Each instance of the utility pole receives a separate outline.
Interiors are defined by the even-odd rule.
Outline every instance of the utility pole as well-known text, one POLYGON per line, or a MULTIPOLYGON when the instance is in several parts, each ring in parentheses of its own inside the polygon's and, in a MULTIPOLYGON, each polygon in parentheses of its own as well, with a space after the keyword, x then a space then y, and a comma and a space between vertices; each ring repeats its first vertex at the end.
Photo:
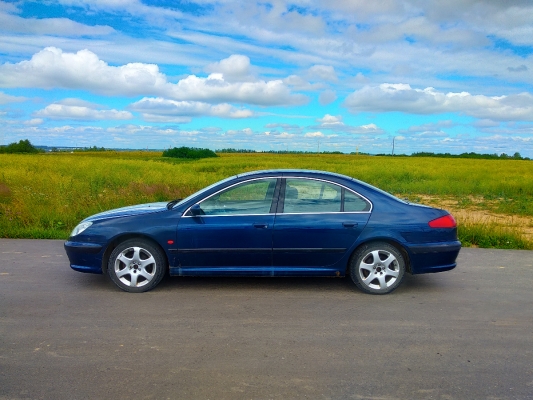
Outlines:
POLYGON ((395 139, 395 137, 393 137, 392 148, 392 156, 394 156, 395 139))
POLYGON ((321 153, 320 152, 320 140, 318 140, 317 154, 321 153))

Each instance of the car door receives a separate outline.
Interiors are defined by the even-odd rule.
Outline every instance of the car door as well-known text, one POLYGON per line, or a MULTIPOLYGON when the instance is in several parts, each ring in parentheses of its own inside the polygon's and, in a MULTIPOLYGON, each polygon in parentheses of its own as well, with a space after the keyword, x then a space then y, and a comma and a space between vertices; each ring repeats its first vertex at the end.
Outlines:
POLYGON ((338 184, 322 180, 306 178, 288 178, 282 179, 280 201, 274 224, 273 237, 273 266, 278 274, 326 275, 337 274, 339 269, 337 264, 346 257, 348 252, 367 223, 371 212, 371 202, 354 192, 338 184))
POLYGON ((177 235, 178 251, 177 267, 180 275, 201 275, 205 274, 236 275, 271 275, 272 259, 272 232, 279 189, 276 178, 262 178, 239 183, 205 198, 186 212, 179 222, 177 235))

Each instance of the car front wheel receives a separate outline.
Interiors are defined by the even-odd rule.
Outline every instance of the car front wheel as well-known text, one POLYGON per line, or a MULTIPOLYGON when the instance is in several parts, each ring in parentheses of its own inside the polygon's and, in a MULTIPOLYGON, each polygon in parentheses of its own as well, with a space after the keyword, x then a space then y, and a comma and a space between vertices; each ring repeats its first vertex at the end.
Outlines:
POLYGON ((375 242, 361 247, 353 256, 350 265, 350 275, 352 280, 359 289, 367 293, 374 294, 386 294, 391 292, 398 287, 405 273, 405 261, 400 251, 395 247, 387 243, 381 242, 375 242))
POLYGON ((152 289, 161 281, 164 276, 166 267, 165 259, 160 250, 150 242, 142 239, 130 239, 119 244, 112 252, 108 264, 108 273, 112 281, 121 289, 128 292, 144 292, 152 289))

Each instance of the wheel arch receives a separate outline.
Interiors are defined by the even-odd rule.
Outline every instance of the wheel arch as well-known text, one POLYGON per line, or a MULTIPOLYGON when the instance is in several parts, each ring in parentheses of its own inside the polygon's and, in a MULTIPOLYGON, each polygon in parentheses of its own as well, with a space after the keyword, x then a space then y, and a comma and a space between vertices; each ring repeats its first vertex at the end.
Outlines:
POLYGON ((166 263, 166 273, 168 273, 169 263, 168 257, 165 250, 162 247, 155 239, 147 235, 140 234, 136 233, 127 233, 116 237, 111 240, 104 253, 102 259, 102 273, 106 275, 109 259, 113 251, 119 244, 131 239, 140 239, 148 241, 159 249, 166 263))
POLYGON ((350 267, 352 260, 355 256, 359 249, 366 245, 370 245, 374 243, 383 242, 393 246, 401 253, 404 258, 406 270, 406 272, 412 273, 411 267, 411 263, 409 255, 405 248, 397 241, 389 237, 383 237, 379 238, 374 238, 368 239, 360 243, 355 247, 351 253, 347 263, 345 273, 348 277, 350 273, 350 267))

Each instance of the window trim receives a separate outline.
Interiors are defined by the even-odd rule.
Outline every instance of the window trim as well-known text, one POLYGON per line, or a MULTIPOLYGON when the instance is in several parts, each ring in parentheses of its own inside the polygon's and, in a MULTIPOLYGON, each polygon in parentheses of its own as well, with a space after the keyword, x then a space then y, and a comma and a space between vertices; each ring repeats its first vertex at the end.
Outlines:
MULTIPOLYGON (((240 214, 218 215, 200 215, 201 218, 249 216, 301 215, 306 214, 316 215, 321 214, 371 214, 373 210, 373 203, 366 197, 342 184, 328 180, 319 178, 296 176, 272 176, 268 177, 263 177, 255 178, 235 183, 231 185, 221 189, 193 204, 182 214, 182 218, 198 218, 193 215, 188 215, 192 206, 200 203, 224 191, 240 184, 261 180, 270 179, 277 179, 271 206, 269 213, 257 214, 240 214), (349 211, 327 212, 309 212, 287 213, 283 212, 285 197, 286 179, 302 179, 323 182, 338 186, 360 197, 370 204, 370 209, 367 211, 349 211)), ((342 193, 342 206, 344 209, 344 193, 342 193)))

